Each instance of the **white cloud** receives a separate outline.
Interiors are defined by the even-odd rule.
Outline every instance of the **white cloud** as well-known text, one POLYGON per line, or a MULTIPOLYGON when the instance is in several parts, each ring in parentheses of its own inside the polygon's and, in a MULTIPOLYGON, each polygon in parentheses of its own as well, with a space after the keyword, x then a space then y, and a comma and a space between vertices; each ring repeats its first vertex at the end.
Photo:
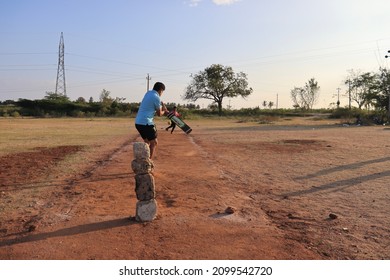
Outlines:
MULTIPOLYGON (((212 0, 212 2, 216 5, 221 6, 226 5, 230 5, 240 1, 242 0, 212 0)), ((189 0, 184 3, 188 4, 191 7, 196 7, 204 0, 189 0)))
POLYGON ((230 5, 235 3, 236 2, 242 1, 240 0, 212 0, 213 3, 217 5, 230 5))
POLYGON ((202 0, 189 0, 188 4, 189 4, 190 7, 197 7, 202 0))

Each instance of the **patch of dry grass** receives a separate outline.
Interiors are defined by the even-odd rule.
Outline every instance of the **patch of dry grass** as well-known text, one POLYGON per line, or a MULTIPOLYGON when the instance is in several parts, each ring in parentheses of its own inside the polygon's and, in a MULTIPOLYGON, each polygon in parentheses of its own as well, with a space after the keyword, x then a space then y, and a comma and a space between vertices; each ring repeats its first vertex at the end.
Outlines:
POLYGON ((133 119, 110 119, 106 118, 102 119, 40 119, 24 118, 12 119, 4 118, 0 120, 0 156, 8 154, 30 151, 37 147, 54 147, 68 145, 88 146, 101 144, 121 136, 129 135, 133 128, 133 119))
POLYGON ((9 154, 14 154, 31 151, 35 151, 39 147, 51 148, 63 146, 81 146, 82 148, 79 152, 70 154, 50 168, 50 176, 55 178, 71 175, 81 172, 120 146, 131 138, 135 138, 138 134, 135 129, 133 119, 123 118, 72 119, 68 118, 54 119, 38 119, 26 118, 22 119, 0 118, 0 157, 9 154))
MULTIPOLYGON (((89 146, 102 144, 118 137, 137 133, 134 128, 134 119, 124 118, 112 118, 78 119, 72 118, 50 119, 18 118, 0 118, 0 156, 7 154, 30 151, 37 147, 48 147, 46 148, 68 145, 89 146)), ((263 124, 260 119, 252 120, 241 120, 217 117, 197 120, 188 120, 188 124, 193 128, 195 132, 205 128, 210 129, 230 127, 235 128, 250 126, 275 125, 324 125, 335 124, 335 121, 327 119, 321 119, 310 117, 298 117, 286 118, 272 117, 272 119, 265 119, 263 124)), ((167 125, 165 118, 157 118, 156 122, 159 131, 164 129, 167 125)))

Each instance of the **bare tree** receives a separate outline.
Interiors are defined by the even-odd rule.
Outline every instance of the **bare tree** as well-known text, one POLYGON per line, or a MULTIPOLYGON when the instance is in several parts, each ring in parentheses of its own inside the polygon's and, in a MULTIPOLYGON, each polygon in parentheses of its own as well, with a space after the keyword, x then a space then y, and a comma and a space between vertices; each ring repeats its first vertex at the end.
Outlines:
POLYGON ((304 87, 293 87, 295 88, 290 91, 291 98, 294 104, 293 104, 295 108, 299 107, 306 110, 311 109, 312 109, 318 100, 319 96, 319 91, 320 87, 318 86, 318 82, 313 78, 311 78, 305 85, 304 87))
POLYGON ((317 103, 319 97, 319 93, 320 87, 318 86, 318 82, 313 78, 311 78, 305 85, 305 90, 304 92, 305 96, 304 98, 309 109, 312 109, 315 104, 317 103))
POLYGON ((293 107, 296 108, 304 108, 304 104, 305 105, 302 98, 300 97, 303 95, 302 90, 303 92, 303 88, 295 87, 294 86, 294 90, 293 88, 290 93, 292 101, 293 101, 293 107))

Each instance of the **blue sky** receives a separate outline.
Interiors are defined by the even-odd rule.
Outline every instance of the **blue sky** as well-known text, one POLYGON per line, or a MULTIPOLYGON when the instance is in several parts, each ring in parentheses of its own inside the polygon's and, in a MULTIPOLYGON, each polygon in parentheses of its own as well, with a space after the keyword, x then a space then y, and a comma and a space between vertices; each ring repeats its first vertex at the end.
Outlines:
MULTIPOLYGON (((376 71, 381 67, 388 67, 388 63, 384 57, 390 48, 390 1, 386 0, 294 0, 236 0, 164 0, 112 0, 108 1, 76 0, 1 0, 0 5, 0 100, 24 98, 33 99, 42 99, 47 91, 55 91, 60 33, 64 33, 65 49, 65 70, 67 94, 73 101, 79 97, 98 99, 103 88, 110 91, 112 97, 124 97, 129 102, 139 102, 146 91, 146 75, 151 74, 151 84, 157 81, 164 82, 167 88, 162 98, 166 102, 186 103, 181 97, 191 80, 190 75, 195 74, 216 63, 232 67, 235 72, 245 72, 248 76, 249 85, 254 91, 247 99, 235 98, 224 102, 225 108, 229 103, 234 108, 261 106, 263 101, 277 101, 280 108, 292 108, 290 90, 297 86, 302 86, 313 76, 321 87, 319 101, 315 107, 328 107, 330 103, 337 101, 337 87, 342 95, 347 89, 343 84, 349 69, 365 71, 376 71)), ((206 100, 201 100, 196 103, 204 107, 210 103, 206 100)), ((347 106, 347 99, 341 96, 341 106, 347 106)))

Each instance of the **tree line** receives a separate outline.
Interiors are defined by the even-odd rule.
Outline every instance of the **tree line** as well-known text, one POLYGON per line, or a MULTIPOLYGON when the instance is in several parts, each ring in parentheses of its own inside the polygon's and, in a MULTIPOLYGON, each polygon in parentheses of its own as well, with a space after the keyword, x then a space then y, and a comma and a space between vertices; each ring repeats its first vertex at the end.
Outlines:
MULTIPOLYGON (((386 110, 388 114, 387 118, 390 119, 390 114, 389 110, 390 102, 389 98, 390 90, 390 74, 388 70, 384 68, 380 68, 378 72, 363 72, 359 70, 348 70, 348 77, 342 82, 347 86, 347 90, 342 94, 349 99, 348 109, 352 109, 352 103, 356 105, 358 109, 375 110, 380 114, 386 114, 386 110)), ((317 102, 320 88, 317 81, 312 77, 303 87, 295 87, 291 90, 290 94, 295 108, 300 108, 304 110, 312 109, 313 105, 317 102)), ((340 106, 338 102, 337 107, 340 106)))
POLYGON ((344 82, 348 89, 348 91, 344 95, 349 97, 350 101, 355 103, 359 109, 368 109, 372 108, 380 110, 389 110, 390 100, 389 101, 390 91, 390 74, 388 69, 384 68, 380 68, 378 72, 363 72, 359 70, 349 70, 348 72, 349 74, 347 78, 344 82))
MULTIPOLYGON (((211 99, 218 108, 219 115, 223 115, 223 110, 222 106, 224 98, 231 98, 240 97, 245 98, 251 94, 254 90, 248 85, 247 76, 244 72, 234 73, 232 67, 214 64, 196 74, 191 76, 192 80, 188 86, 184 95, 184 99, 194 101, 201 99, 211 99)), ((380 68, 378 73, 374 73, 368 72, 364 73, 357 71, 350 70, 347 79, 343 81, 348 86, 348 90, 344 93, 350 100, 348 110, 352 109, 352 102, 356 102, 358 109, 375 110, 375 113, 385 118, 387 110, 387 121, 390 121, 390 102, 389 98, 390 90, 390 74, 388 70, 384 68, 380 68)), ((290 92, 290 96, 293 103, 293 107, 297 110, 305 111, 312 110, 319 98, 320 90, 319 84, 315 78, 311 78, 301 87, 294 87, 290 92)), ((270 101, 263 101, 263 107, 273 108, 274 102, 270 101)), ((338 102, 337 109, 340 106, 338 102)))
MULTIPOLYGON (((51 92, 46 92, 45 98, 33 100, 26 99, 0 101, 0 116, 9 117, 29 116, 36 117, 117 117, 134 116, 138 111, 140 103, 139 102, 135 103, 124 102, 125 98, 114 98, 110 96, 110 91, 103 89, 100 95, 99 101, 94 101, 92 96, 88 101, 81 97, 74 101, 70 100, 66 95, 59 94, 51 92)), ((166 103, 168 108, 179 105, 183 108, 196 108, 195 104, 184 104, 166 103)))
MULTIPOLYGON (((139 103, 125 103, 123 98, 112 98, 109 91, 102 89, 99 102, 94 102, 91 97, 88 102, 81 97, 75 101, 70 101, 68 97, 51 92, 47 93, 44 99, 34 100, 20 99, 7 108, 0 108, 0 116, 10 114, 42 117, 47 116, 72 116, 76 117, 107 116, 132 116, 138 111, 139 103)), ((220 116, 224 114, 223 103, 224 99, 239 97, 245 98, 253 92, 247 81, 247 76, 244 72, 235 73, 231 67, 218 64, 214 64, 195 74, 191 75, 192 79, 185 91, 182 99, 195 102, 200 99, 207 99, 213 102, 209 109, 216 109, 220 116)), ((388 70, 381 67, 377 73, 350 70, 348 76, 343 82, 348 86, 348 90, 343 94, 349 97, 349 111, 352 107, 352 102, 356 103, 358 109, 375 110, 375 114, 379 115, 383 118, 387 118, 388 123, 390 119, 390 102, 389 98, 390 90, 390 74, 388 70)), ((320 87, 315 78, 311 78, 301 87, 295 87, 289 92, 295 110, 311 111, 319 98, 320 87)), ((272 108, 274 103, 264 101, 262 106, 272 108)), ((190 109, 200 109, 193 104, 181 106, 190 109)))

